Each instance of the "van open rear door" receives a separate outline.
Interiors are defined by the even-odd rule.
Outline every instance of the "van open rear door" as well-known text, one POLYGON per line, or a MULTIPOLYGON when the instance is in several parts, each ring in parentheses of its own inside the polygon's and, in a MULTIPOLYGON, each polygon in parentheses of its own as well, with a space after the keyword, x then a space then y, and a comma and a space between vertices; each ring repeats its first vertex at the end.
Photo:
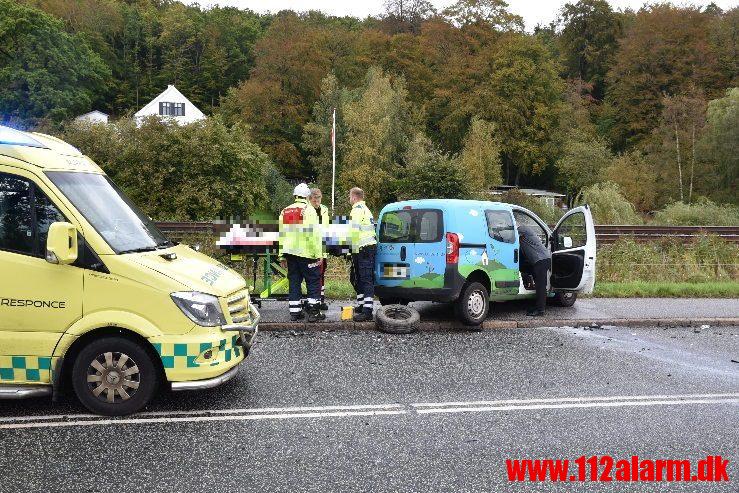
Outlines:
POLYGON ((596 241, 593 218, 589 206, 585 205, 568 211, 557 224, 552 235, 552 268, 551 285, 554 290, 565 291, 573 291, 585 294, 592 293, 595 281, 596 241))

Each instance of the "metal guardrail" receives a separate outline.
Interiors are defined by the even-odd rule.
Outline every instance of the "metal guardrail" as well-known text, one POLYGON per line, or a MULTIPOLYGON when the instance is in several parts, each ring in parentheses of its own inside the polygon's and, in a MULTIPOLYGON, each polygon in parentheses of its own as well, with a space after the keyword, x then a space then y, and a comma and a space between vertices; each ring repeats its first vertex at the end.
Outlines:
MULTIPOLYGON (((596 237, 599 244, 607 244, 612 243, 624 236, 633 238, 636 242, 656 241, 668 238, 677 238, 688 242, 705 235, 714 235, 731 242, 739 243, 739 227, 729 226, 661 226, 639 225, 596 225, 596 237)), ((156 222, 157 226, 166 233, 176 237, 180 237, 189 234, 213 234, 225 232, 229 229, 229 224, 208 222, 156 222)))

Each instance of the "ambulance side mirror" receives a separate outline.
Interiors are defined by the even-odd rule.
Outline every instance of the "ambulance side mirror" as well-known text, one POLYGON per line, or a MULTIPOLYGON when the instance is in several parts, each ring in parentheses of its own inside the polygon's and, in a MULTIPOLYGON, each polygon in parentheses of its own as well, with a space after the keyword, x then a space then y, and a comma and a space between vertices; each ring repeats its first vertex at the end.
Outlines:
POLYGON ((566 237, 563 237, 563 248, 567 249, 572 247, 572 238, 568 236, 564 236, 566 237))
POLYGON ((75 226, 66 222, 55 222, 49 227, 47 241, 45 258, 47 262, 54 264, 72 264, 77 260, 78 254, 77 230, 75 226))

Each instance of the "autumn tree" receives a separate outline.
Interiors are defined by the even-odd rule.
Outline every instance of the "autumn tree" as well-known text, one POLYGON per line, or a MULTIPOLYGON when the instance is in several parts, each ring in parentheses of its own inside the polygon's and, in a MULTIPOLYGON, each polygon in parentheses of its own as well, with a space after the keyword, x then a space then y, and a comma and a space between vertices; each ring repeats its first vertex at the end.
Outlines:
POLYGON ((557 150, 553 139, 553 135, 558 123, 561 97, 564 87, 558 76, 557 64, 548 56, 546 49, 537 39, 518 34, 504 35, 497 43, 480 52, 478 62, 483 70, 476 77, 478 82, 468 104, 468 110, 495 124, 501 143, 502 160, 507 183, 518 183, 522 175, 536 175, 542 172, 553 160, 557 150))
POLYGON ((256 45, 256 64, 249 79, 230 91, 223 103, 223 112, 228 121, 242 121, 250 125, 255 139, 272 158, 286 177, 308 179, 313 176, 300 147, 303 127, 308 121, 313 103, 319 96, 321 81, 330 68, 321 45, 321 31, 305 24, 294 13, 284 13, 272 23, 264 36, 256 45))
POLYGON ((473 24, 486 24, 497 30, 504 31, 509 31, 513 30, 522 31, 524 28, 524 23, 522 17, 510 12, 508 3, 503 0, 459 0, 445 9, 442 14, 457 26, 465 26, 473 24))
POLYGON ((333 160, 331 138, 334 110, 336 115, 336 148, 337 174, 341 173, 347 134, 344 118, 344 109, 346 104, 351 101, 352 95, 349 90, 340 86, 336 77, 332 72, 322 80, 321 87, 321 95, 313 106, 311 120, 304 127, 302 146, 317 178, 317 183, 326 194, 331 189, 332 169, 333 160))
POLYGON ((701 141, 703 158, 710 167, 710 173, 707 181, 717 199, 739 203, 739 197, 737 193, 737 187, 739 179, 739 110, 739 86, 726 90, 726 96, 708 102, 705 127, 701 141))
POLYGON ((481 197, 496 186, 502 184, 501 161, 501 147, 497 137, 495 125, 476 117, 472 121, 461 152, 457 161, 457 165, 464 177, 468 189, 471 194, 481 197))
POLYGON ((582 80, 592 85, 594 97, 602 99, 605 88, 605 76, 613 61, 614 55, 618 47, 618 40, 621 34, 621 21, 619 15, 614 11, 606 0, 581 0, 576 3, 566 3, 560 12, 559 23, 561 30, 558 40, 560 50, 568 78, 582 80))
POLYGON ((346 132, 342 166, 338 182, 341 190, 348 190, 354 186, 360 186, 365 190, 368 203, 375 208, 394 199, 393 184, 397 168, 403 161, 403 157, 409 142, 417 127, 417 118, 407 100, 407 92, 404 81, 400 79, 393 80, 377 68, 372 68, 368 71, 364 86, 358 90, 355 100, 344 106, 344 119, 346 126, 346 132))
POLYGON ((617 149, 641 143, 649 134, 659 120, 663 105, 663 94, 678 94, 686 92, 691 87, 696 87, 710 97, 726 87, 727 83, 718 64, 718 59, 709 42, 709 24, 711 17, 694 7, 675 7, 669 4, 658 4, 641 9, 624 33, 612 67, 607 76, 606 100, 613 109, 610 113, 610 137, 617 149))

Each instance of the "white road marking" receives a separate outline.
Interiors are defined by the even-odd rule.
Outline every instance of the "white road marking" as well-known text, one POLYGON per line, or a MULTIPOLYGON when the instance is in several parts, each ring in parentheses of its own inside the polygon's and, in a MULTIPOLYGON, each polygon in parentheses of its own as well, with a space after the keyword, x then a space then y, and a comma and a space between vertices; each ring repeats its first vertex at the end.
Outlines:
POLYGON ((139 424, 171 423, 186 422, 240 421, 274 419, 315 418, 390 415, 406 414, 408 411, 402 409, 396 410, 354 411, 319 412, 305 413, 259 414, 177 417, 106 419, 66 421, 35 423, 30 422, 0 425, 0 429, 14 429, 83 426, 108 425, 139 424))
POLYGON ((560 398, 528 399, 519 399, 484 401, 466 401, 454 402, 416 403, 410 405, 415 408, 432 407, 452 407, 475 406, 491 406, 511 404, 558 403, 574 402, 607 401, 671 399, 690 399, 739 397, 739 393, 723 393, 719 394, 687 394, 667 395, 603 396, 560 398))
POLYGON ((635 406, 691 405, 700 404, 739 404, 739 393, 718 393, 714 394, 695 394, 573 397, 534 399, 519 399, 430 403, 350 405, 340 406, 309 406, 200 410, 190 411, 159 411, 145 412, 122 418, 107 418, 90 414, 26 416, 0 418, 0 429, 17 429, 106 425, 170 423, 283 419, 295 419, 364 416, 403 415, 411 413, 422 414, 439 414, 450 413, 556 409, 600 408, 635 406))
MULTIPOLYGON (((137 413, 131 417, 156 416, 194 416, 212 414, 238 414, 249 413, 253 414, 266 413, 280 413, 326 411, 382 410, 404 409, 403 404, 379 404, 377 405, 361 405, 327 406, 287 407, 253 408, 221 409, 214 409, 183 411, 150 411, 137 413)), ((39 416, 5 417, 0 418, 0 422, 35 421, 73 420, 82 418, 97 419, 103 419, 104 416, 92 414, 69 414, 67 415, 45 415, 39 416)))
POLYGON ((575 408, 614 407, 637 406, 680 405, 693 404, 739 404, 739 399, 725 399, 721 400, 701 399, 694 399, 690 400, 665 400, 643 401, 624 401, 602 402, 579 402, 575 403, 518 405, 475 407, 453 407, 418 409, 415 411, 419 414, 430 414, 476 412, 509 411, 522 410, 560 409, 575 408))

